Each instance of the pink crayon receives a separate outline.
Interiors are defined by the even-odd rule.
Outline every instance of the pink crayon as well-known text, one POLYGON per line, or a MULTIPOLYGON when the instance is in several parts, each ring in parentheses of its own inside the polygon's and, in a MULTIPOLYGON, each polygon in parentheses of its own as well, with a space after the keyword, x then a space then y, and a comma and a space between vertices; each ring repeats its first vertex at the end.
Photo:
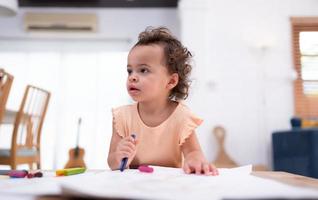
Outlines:
POLYGON ((26 170, 13 170, 11 171, 10 171, 8 175, 12 178, 23 178, 27 176, 28 175, 28 171, 26 170))
POLYGON ((142 165, 138 167, 138 169, 140 172, 151 173, 155 170, 153 168, 148 166, 149 165, 142 165))

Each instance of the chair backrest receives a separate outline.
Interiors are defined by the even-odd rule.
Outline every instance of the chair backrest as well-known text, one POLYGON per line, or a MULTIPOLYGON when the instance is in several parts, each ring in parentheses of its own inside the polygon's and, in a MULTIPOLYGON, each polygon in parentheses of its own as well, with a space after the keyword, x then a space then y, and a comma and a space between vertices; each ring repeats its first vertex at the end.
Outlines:
POLYGON ((14 77, 8 73, 3 69, 0 69, 0 121, 1 123, 4 116, 6 108, 6 105, 9 94, 12 84, 14 77))
POLYGON ((14 128, 12 138, 12 153, 14 156, 18 148, 35 149, 39 151, 40 149, 40 143, 41 131, 50 98, 50 92, 40 88, 34 86, 28 85, 26 88, 19 110, 15 120, 14 128))

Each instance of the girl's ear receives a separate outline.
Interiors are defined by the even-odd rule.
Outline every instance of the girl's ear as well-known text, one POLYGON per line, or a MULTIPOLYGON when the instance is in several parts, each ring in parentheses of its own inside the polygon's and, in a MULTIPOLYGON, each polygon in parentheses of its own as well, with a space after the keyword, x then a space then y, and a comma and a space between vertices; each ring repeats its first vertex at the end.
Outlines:
POLYGON ((179 79, 179 75, 177 73, 173 73, 170 77, 170 79, 168 83, 167 88, 170 90, 174 88, 178 83, 179 79))

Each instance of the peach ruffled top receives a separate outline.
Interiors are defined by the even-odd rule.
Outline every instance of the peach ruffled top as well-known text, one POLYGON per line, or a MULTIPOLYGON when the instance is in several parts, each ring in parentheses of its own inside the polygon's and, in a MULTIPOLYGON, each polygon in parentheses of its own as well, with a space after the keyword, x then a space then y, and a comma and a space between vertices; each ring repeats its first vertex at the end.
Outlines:
POLYGON ((138 138, 137 152, 135 157, 130 166, 138 166, 142 164, 172 167, 182 167, 183 158, 181 148, 182 145, 185 141, 203 121, 203 120, 197 117, 190 111, 188 107, 181 103, 180 102, 174 111, 166 120, 156 127, 150 127, 145 124, 140 117, 138 112, 137 103, 134 104, 122 106, 112 110, 115 130, 121 137, 125 137, 134 133, 138 138))

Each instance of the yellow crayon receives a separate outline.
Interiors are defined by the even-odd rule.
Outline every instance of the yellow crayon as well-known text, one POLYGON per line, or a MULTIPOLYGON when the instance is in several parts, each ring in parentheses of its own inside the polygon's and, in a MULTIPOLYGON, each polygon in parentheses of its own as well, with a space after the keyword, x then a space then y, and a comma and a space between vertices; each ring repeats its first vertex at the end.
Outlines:
POLYGON ((86 168, 82 168, 78 167, 80 168, 71 168, 56 170, 56 176, 66 176, 78 174, 83 173, 86 171, 86 168))

